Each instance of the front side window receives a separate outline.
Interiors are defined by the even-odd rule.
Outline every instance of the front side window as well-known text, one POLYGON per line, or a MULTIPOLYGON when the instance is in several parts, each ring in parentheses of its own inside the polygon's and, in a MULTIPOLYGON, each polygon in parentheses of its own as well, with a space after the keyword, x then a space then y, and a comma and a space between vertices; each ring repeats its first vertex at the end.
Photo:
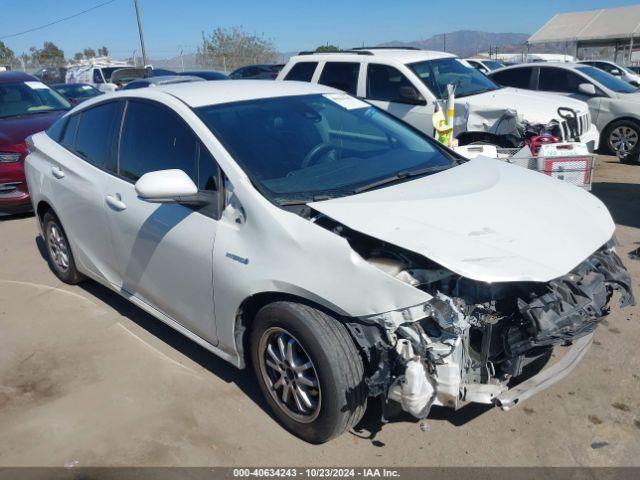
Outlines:
POLYGON ((400 103, 404 102, 400 94, 401 87, 413 87, 412 83, 399 71, 395 68, 390 66, 379 64, 369 64, 367 68, 367 98, 373 100, 379 100, 400 103))
POLYGON ((502 71, 491 74, 491 79, 503 86, 526 89, 530 88, 531 73, 534 69, 525 67, 526 68, 515 68, 502 71))
POLYGON ((119 159, 119 175, 135 182, 144 174, 153 171, 172 169, 182 169, 197 184, 196 164, 197 160, 197 139, 188 126, 173 113, 163 107, 147 102, 129 101, 127 108, 120 142, 119 159))
POLYGON ((638 91, 638 89, 630 84, 608 73, 596 68, 589 66, 578 66, 576 69, 611 90, 618 93, 634 93, 638 91))
POLYGON ((360 68, 360 63, 342 62, 327 62, 324 67, 318 83, 325 85, 344 91, 356 96, 357 90, 358 77, 360 68))
POLYGON ((59 94, 39 81, 27 81, 14 83, 0 84, 0 118, 5 118, 39 114, 54 111, 64 111, 70 109, 72 105, 59 94))
POLYGON ((452 84, 455 86, 455 93, 456 97, 463 97, 481 93, 498 89, 499 87, 491 80, 474 68, 467 65, 461 60, 457 58, 443 58, 441 59, 424 61, 410 64, 408 66, 420 79, 429 89, 436 98, 441 99, 448 98, 447 85, 452 84))
POLYGON ((542 67, 540 69, 538 85, 539 90, 553 92, 576 94, 580 93, 579 89, 579 85, 586 82, 582 77, 571 71, 566 69, 542 67))
POLYGON ((380 110, 345 94, 324 94, 259 99, 197 108, 196 112, 227 149, 265 196, 280 204, 308 201, 318 197, 350 195, 386 180, 402 181, 413 176, 430 174, 452 167, 455 161, 431 140, 380 110))
POLYGON ((287 74, 284 80, 299 81, 310 82, 312 78, 316 68, 318 64, 317 62, 300 62, 295 64, 287 74))
POLYGON ((113 140, 120 125, 121 113, 123 103, 112 101, 84 110, 80 115, 80 123, 77 131, 74 148, 76 154, 95 166, 115 171, 113 161, 112 148, 113 140))

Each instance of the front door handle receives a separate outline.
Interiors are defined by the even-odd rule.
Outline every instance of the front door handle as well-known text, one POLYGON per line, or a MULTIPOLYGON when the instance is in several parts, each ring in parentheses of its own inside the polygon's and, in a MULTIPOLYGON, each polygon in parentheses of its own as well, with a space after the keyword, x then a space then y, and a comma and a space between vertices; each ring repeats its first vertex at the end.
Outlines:
POLYGON ((127 208, 126 203, 122 202, 120 194, 117 194, 113 196, 108 194, 105 198, 106 203, 113 209, 117 211, 122 211, 126 209, 127 208))
POLYGON ((54 177, 58 179, 62 179, 65 175, 64 171, 59 167, 55 166, 52 166, 51 170, 54 177))

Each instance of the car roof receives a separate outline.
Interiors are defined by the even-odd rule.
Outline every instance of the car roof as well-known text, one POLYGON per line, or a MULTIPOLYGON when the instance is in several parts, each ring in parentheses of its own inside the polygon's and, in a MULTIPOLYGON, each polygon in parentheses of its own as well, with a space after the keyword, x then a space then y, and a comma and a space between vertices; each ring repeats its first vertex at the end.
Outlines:
POLYGON ((6 83, 10 83, 30 81, 41 81, 37 77, 23 72, 17 71, 9 71, 5 72, 0 72, 0 84, 6 83))
POLYGON ((360 61, 367 57, 373 57, 388 60, 393 60, 405 64, 413 63, 421 61, 432 60, 444 58, 457 58, 456 55, 445 52, 414 49, 390 48, 366 48, 364 49, 355 49, 351 51, 311 53, 305 53, 292 57, 291 60, 302 61, 319 58, 325 60, 360 61))
POLYGON ((514 65, 509 65, 491 72, 489 73, 492 74, 498 72, 515 69, 529 67, 529 68, 538 67, 544 68, 549 67, 572 69, 574 69, 577 67, 581 67, 590 66, 583 63, 575 62, 533 62, 529 63, 522 63, 514 65))
POLYGON ((248 100, 288 96, 331 93, 343 93, 335 89, 321 85, 306 82, 262 80, 221 80, 213 82, 189 82, 177 84, 159 86, 156 90, 162 90, 178 98, 191 107, 196 108, 202 106, 248 100))

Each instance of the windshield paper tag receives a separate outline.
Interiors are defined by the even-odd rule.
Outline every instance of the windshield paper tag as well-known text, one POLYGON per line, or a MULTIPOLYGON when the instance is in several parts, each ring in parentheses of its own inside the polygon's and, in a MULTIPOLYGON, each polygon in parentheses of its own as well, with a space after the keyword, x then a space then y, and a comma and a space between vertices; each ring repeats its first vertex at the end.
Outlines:
POLYGON ((23 82, 32 89, 48 89, 48 87, 44 84, 42 82, 36 81, 26 81, 28 82, 23 82))
POLYGON ((367 103, 351 96, 347 94, 341 93, 330 93, 322 95, 326 98, 334 102, 345 109, 350 110, 362 108, 367 108, 371 106, 367 103))

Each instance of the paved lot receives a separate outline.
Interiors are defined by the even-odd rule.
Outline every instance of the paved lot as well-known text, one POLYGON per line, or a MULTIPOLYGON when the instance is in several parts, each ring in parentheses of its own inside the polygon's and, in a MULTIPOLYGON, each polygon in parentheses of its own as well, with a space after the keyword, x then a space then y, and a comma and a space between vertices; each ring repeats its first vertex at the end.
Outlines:
MULTIPOLYGON (((509 413, 471 406, 456 412, 434 408, 425 434, 411 418, 403 417, 377 431, 374 411, 365 418, 360 429, 322 446, 307 445, 286 432, 267 414, 256 384, 250 373, 238 371, 94 282, 73 288, 60 283, 46 267, 33 216, 0 221, 0 466, 39 465, 43 466, 150 465, 206 466, 257 465, 392 465, 396 466, 535 465, 555 466, 582 465, 640 465, 640 307, 619 312, 616 307, 597 332, 595 343, 576 370, 566 379, 509 413)), ((608 204, 618 225, 619 250, 633 277, 636 295, 640 296, 640 262, 626 255, 640 243, 640 166, 626 166, 609 157, 600 157, 593 191, 608 204)))

